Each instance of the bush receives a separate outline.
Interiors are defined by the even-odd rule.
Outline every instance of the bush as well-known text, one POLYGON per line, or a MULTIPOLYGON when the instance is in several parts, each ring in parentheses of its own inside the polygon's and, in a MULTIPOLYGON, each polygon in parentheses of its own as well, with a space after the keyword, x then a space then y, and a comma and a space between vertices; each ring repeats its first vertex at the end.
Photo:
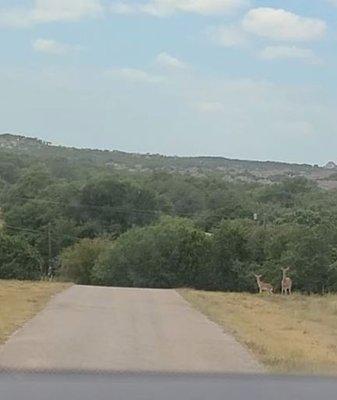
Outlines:
POLYGON ((92 271, 98 257, 103 251, 103 250, 112 245, 107 240, 103 239, 83 239, 80 241, 62 252, 60 257, 61 261, 61 265, 59 273, 62 278, 74 282, 74 283, 87 285, 92 283, 92 271))
POLYGON ((252 272, 254 268, 254 263, 253 250, 251 247, 250 239, 251 233, 254 228, 254 223, 247 220, 240 220, 228 221, 224 220, 214 232, 212 239, 211 258, 209 265, 207 279, 204 283, 207 289, 231 291, 234 290, 239 291, 252 290, 254 281, 252 272))
POLYGON ((9 236, 3 233, 0 233, 0 279, 10 279, 33 280, 41 278, 41 259, 37 251, 32 247, 22 238, 13 236, 9 236))
POLYGON ((96 283, 108 285, 169 288, 185 286, 198 287, 202 286, 201 278, 207 265, 207 258, 210 242, 205 233, 199 230, 188 220, 176 218, 165 218, 160 223, 143 228, 135 228, 122 235, 117 241, 114 247, 106 250, 99 258, 94 270, 94 279, 96 283))

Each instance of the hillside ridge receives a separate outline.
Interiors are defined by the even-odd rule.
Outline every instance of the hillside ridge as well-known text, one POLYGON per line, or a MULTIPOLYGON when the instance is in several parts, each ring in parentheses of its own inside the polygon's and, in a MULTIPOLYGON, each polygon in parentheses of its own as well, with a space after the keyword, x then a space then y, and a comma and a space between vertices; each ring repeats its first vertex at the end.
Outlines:
POLYGON ((23 153, 40 159, 51 158, 65 158, 72 161, 80 160, 121 170, 144 172, 157 171, 175 172, 197 176, 203 176, 211 173, 222 176, 225 180, 230 181, 258 182, 267 184, 279 181, 288 177, 302 176, 318 182, 319 186, 329 189, 337 188, 337 169, 331 167, 332 163, 327 163, 331 168, 320 167, 316 165, 290 163, 275 161, 242 160, 216 156, 193 156, 189 157, 177 156, 166 156, 158 154, 150 154, 130 153, 117 150, 105 150, 60 146, 41 139, 8 133, 0 134, 0 150, 8 152, 23 153))

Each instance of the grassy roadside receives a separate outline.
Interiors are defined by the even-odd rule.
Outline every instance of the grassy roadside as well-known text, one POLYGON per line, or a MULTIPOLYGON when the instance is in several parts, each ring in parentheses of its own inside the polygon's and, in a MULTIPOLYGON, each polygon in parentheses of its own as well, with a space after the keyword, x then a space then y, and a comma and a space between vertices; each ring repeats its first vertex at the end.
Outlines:
POLYGON ((272 372, 287 373, 337 374, 337 295, 330 295, 326 297, 294 295, 290 297, 244 294, 205 292, 185 289, 178 292, 195 307, 235 336, 242 343, 248 346, 255 355, 272 372))
POLYGON ((52 296, 70 286, 70 284, 61 283, 39 282, 6 281, 0 280, 0 345, 8 339, 10 335, 43 308, 52 296))

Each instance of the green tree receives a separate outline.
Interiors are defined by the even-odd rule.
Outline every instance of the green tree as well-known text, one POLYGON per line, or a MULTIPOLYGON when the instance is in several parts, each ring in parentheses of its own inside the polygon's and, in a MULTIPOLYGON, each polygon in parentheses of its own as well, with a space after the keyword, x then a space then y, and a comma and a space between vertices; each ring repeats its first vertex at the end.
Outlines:
POLYGON ((252 271, 254 268, 254 260, 252 256, 252 252, 250 240, 250 235, 253 228, 254 230, 254 223, 247 220, 238 221, 240 220, 228 221, 224 220, 214 232, 212 243, 212 248, 210 265, 209 270, 208 285, 210 289, 230 291, 240 291, 252 289, 253 281, 252 271))
POLYGON ((111 177, 101 177, 86 184, 82 189, 79 198, 79 204, 76 205, 75 213, 75 217, 79 223, 87 223, 91 221, 99 222, 101 233, 122 232, 136 225, 145 225, 150 223, 157 218, 157 202, 154 193, 138 185, 127 180, 122 180, 111 177))
POLYGON ((41 260, 37 251, 24 240, 18 237, 12 237, 0 232, 0 279, 15 279, 30 280, 39 279, 41 276, 41 260))
POLYGON ((66 279, 78 284, 82 284, 87 285, 92 283, 92 270, 100 254, 107 248, 112 247, 112 243, 110 243, 105 239, 98 238, 94 239, 83 239, 72 246, 65 249, 60 255, 61 265, 59 275, 64 279, 66 279))
POLYGON ((209 248, 209 240, 203 232, 194 227, 190 221, 182 219, 165 218, 158 223, 144 228, 135 228, 122 235, 116 242, 114 247, 107 250, 99 259, 94 269, 95 281, 101 284, 146 287, 177 287, 182 286, 201 287, 203 283, 199 280, 207 266, 207 259, 209 248))

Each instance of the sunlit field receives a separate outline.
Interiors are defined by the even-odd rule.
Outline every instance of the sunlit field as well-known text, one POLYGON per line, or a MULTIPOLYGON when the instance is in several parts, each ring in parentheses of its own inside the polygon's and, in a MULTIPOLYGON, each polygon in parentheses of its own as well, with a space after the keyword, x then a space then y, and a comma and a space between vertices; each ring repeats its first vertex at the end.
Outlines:
POLYGON ((44 307, 53 295, 69 287, 69 284, 62 283, 40 282, 32 282, 8 281, 0 280, 0 344, 6 341, 13 332, 14 332, 44 307))
POLYGON ((194 306, 215 322, 223 326, 226 331, 233 333, 239 342, 246 345, 265 366, 270 372, 285 373, 337 374, 337 295, 317 296, 307 296, 296 294, 292 296, 239 294, 231 293, 207 292, 188 290, 181 290, 178 292, 194 306))

